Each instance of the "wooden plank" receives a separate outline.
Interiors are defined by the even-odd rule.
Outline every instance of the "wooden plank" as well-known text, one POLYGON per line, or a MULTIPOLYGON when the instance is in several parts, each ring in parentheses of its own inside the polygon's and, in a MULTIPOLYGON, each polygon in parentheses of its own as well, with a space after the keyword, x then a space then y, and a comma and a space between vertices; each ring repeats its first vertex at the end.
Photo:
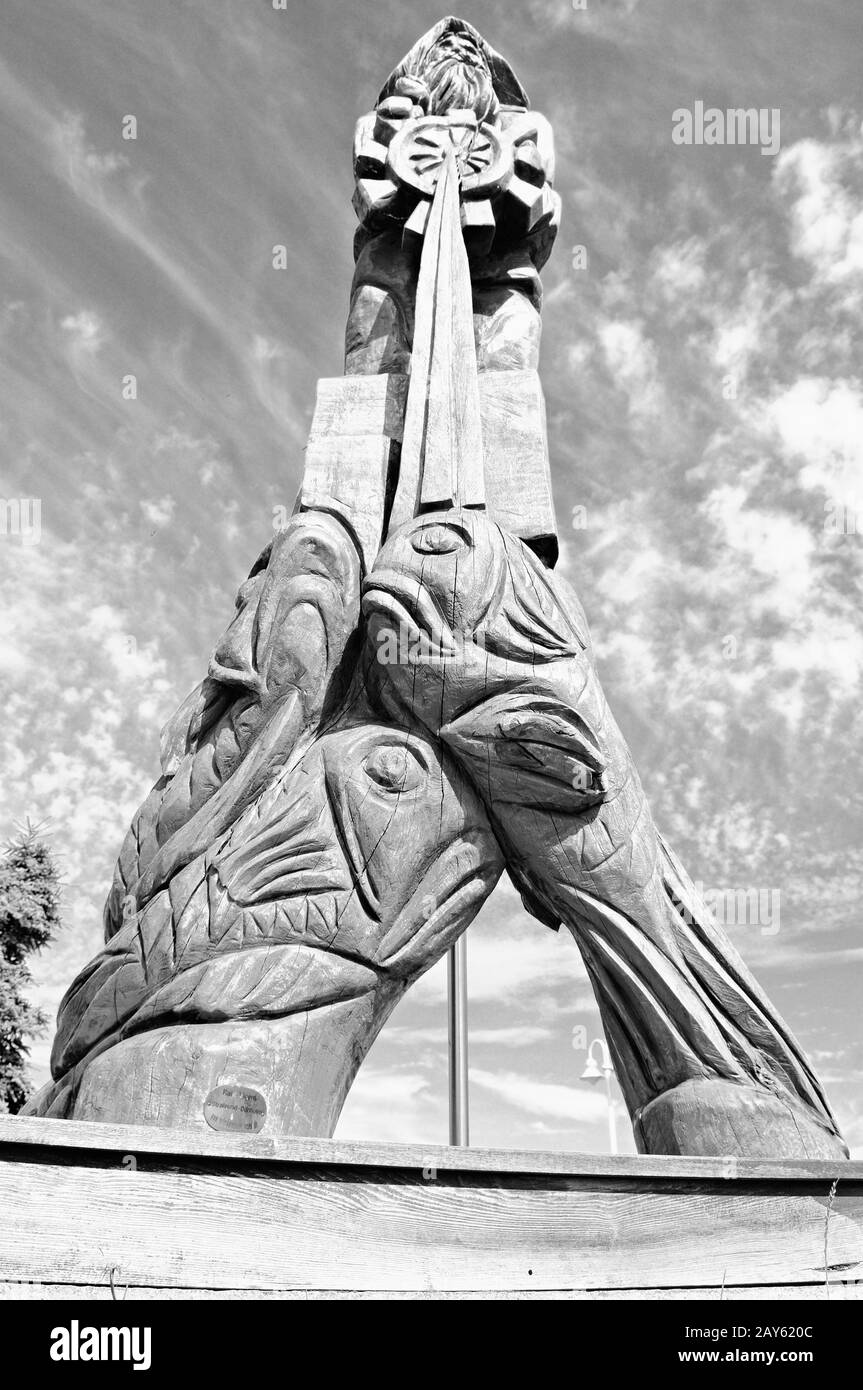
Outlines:
POLYGON ((295 1137, 288 1139, 164 1129, 153 1126, 111 1125, 86 1122, 0 1115, 0 1161, 9 1155, 7 1146, 20 1145, 90 1151, 95 1155, 173 1154, 256 1162, 423 1170, 434 1166, 440 1174, 485 1173, 568 1176, 581 1181, 594 1178, 641 1183, 729 1184, 779 1182, 796 1186, 814 1183, 826 1192, 834 1179, 840 1181, 842 1192, 863 1192, 863 1161, 838 1162, 822 1160, 749 1160, 732 1158, 672 1157, 651 1155, 611 1156, 561 1152, 454 1148, 443 1145, 384 1144, 295 1137))
POLYGON ((410 1290, 254 1289, 204 1289, 184 1287, 128 1286, 120 1282, 112 1292, 110 1284, 25 1284, 0 1282, 0 1301, 77 1301, 218 1301, 377 1301, 381 1300, 440 1301, 529 1301, 537 1299, 544 1301, 735 1301, 855 1301, 863 1299, 863 1285, 832 1283, 829 1290, 823 1285, 705 1287, 685 1289, 654 1289, 503 1291, 470 1290, 448 1291, 410 1290))
POLYGON ((305 468, 298 504, 305 509, 320 508, 334 512, 346 521, 359 542, 367 570, 373 563, 381 542, 389 471, 394 444, 401 439, 407 378, 402 376, 378 375, 319 379, 316 402, 306 453, 305 468))
POLYGON ((372 376, 348 376, 318 379, 315 408, 309 438, 314 441, 326 440, 333 435, 384 435, 393 440, 401 441, 408 376, 381 374, 372 376))
POLYGON ((327 440, 310 440, 307 446, 305 468, 299 506, 305 510, 325 510, 343 518, 358 540, 366 572, 373 564, 381 543, 391 448, 390 440, 381 435, 334 436, 327 440))
MULTIPOLYGON (((409 376, 383 375, 320 378, 306 456, 306 468, 300 497, 303 506, 333 505, 361 533, 364 546, 372 560, 376 552, 365 536, 379 535, 391 441, 402 441, 409 376), (362 520, 352 521, 354 511, 362 520)), ((548 453, 544 399, 538 372, 525 369, 481 372, 476 378, 482 444, 478 451, 472 438, 459 467, 466 490, 462 501, 475 507, 485 499, 491 517, 514 535, 537 544, 549 560, 556 558, 556 529, 548 453)), ((400 481, 390 529, 410 518, 412 505, 418 506, 422 468, 419 453, 413 460, 410 446, 401 454, 400 481)), ((429 465, 429 480, 442 474, 441 460, 429 465)), ((423 481, 424 505, 434 501, 423 481)), ((451 458, 445 471, 448 480, 451 458)))
POLYGON ((552 563, 557 557, 557 536, 548 451, 544 398, 538 372, 524 369, 515 371, 486 371, 478 376, 483 437, 486 460, 486 489, 488 510, 493 519, 506 530, 530 542, 540 542, 539 551, 552 563))
POLYGON ((103 1284, 113 1268, 124 1284, 218 1288, 369 1288, 399 1290, 538 1289, 701 1286, 728 1284, 810 1284, 824 1277, 825 1247, 830 1272, 843 1278, 863 1278, 863 1196, 837 1197, 788 1196, 780 1190, 752 1193, 731 1184, 716 1192, 626 1191, 614 1180, 567 1186, 553 1175, 465 1175, 424 1180, 420 1174, 302 1165, 291 1171, 266 1162, 238 1167, 224 1158, 138 1154, 135 1167, 86 1165, 92 1151, 84 1151, 81 1164, 25 1158, 0 1163, 0 1209, 16 1216, 0 1225, 0 1280, 103 1284))

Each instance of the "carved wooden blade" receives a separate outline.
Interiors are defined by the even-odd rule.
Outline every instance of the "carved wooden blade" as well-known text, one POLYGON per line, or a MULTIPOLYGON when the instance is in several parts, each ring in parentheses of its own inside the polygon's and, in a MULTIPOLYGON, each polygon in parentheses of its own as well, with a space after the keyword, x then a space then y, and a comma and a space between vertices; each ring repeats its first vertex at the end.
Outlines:
POLYGON ((459 178, 454 156, 450 152, 438 180, 426 228, 417 289, 414 335, 399 479, 390 520, 390 531, 423 511, 456 506, 485 506, 482 441, 470 274, 460 221, 459 178))

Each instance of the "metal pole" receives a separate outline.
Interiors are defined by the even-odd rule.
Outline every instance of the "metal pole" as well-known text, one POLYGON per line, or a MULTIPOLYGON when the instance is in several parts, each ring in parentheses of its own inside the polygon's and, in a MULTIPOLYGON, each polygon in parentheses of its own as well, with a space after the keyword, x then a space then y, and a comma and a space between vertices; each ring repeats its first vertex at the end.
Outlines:
POLYGON ((467 933, 464 932, 448 953, 448 1033, 449 1055, 449 1141, 451 1145, 469 1146, 468 1051, 467 1008, 467 933))
POLYGON ((614 1100, 612 1090, 613 1067, 609 1065, 604 1068, 605 1073, 607 1096, 610 1153, 615 1156, 618 1152, 614 1100))

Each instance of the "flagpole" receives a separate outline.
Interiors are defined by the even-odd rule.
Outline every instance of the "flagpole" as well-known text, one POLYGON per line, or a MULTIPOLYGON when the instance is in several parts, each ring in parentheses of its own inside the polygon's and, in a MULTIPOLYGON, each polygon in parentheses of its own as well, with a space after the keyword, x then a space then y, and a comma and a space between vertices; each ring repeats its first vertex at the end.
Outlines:
POLYGON ((469 1146, 468 1049, 467 1012, 467 933, 463 932, 448 954, 448 1045, 449 1057, 449 1143, 456 1146, 469 1146))

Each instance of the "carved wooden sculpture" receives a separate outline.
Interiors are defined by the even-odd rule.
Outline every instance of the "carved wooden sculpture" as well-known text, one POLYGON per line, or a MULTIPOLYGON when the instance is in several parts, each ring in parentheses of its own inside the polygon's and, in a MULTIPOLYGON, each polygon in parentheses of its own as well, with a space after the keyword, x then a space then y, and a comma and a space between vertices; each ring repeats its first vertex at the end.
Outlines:
POLYGON ((193 1126, 216 1122, 226 1108, 250 1129, 330 1135, 357 1067, 398 998, 463 932, 506 867, 534 916, 572 931, 591 976, 639 1147, 644 1152, 839 1158, 847 1153, 818 1082, 799 1049, 655 828, 627 747, 603 699, 580 602, 552 570, 556 555, 542 395, 536 371, 540 293, 537 270, 549 252, 557 218, 551 135, 508 66, 465 21, 445 19, 424 37, 387 81, 375 112, 359 121, 355 151, 359 229, 343 378, 321 381, 297 512, 254 567, 204 680, 164 730, 161 777, 129 829, 106 908, 106 947, 74 983, 61 1005, 52 1065, 55 1079, 30 1107, 42 1115, 193 1126))

